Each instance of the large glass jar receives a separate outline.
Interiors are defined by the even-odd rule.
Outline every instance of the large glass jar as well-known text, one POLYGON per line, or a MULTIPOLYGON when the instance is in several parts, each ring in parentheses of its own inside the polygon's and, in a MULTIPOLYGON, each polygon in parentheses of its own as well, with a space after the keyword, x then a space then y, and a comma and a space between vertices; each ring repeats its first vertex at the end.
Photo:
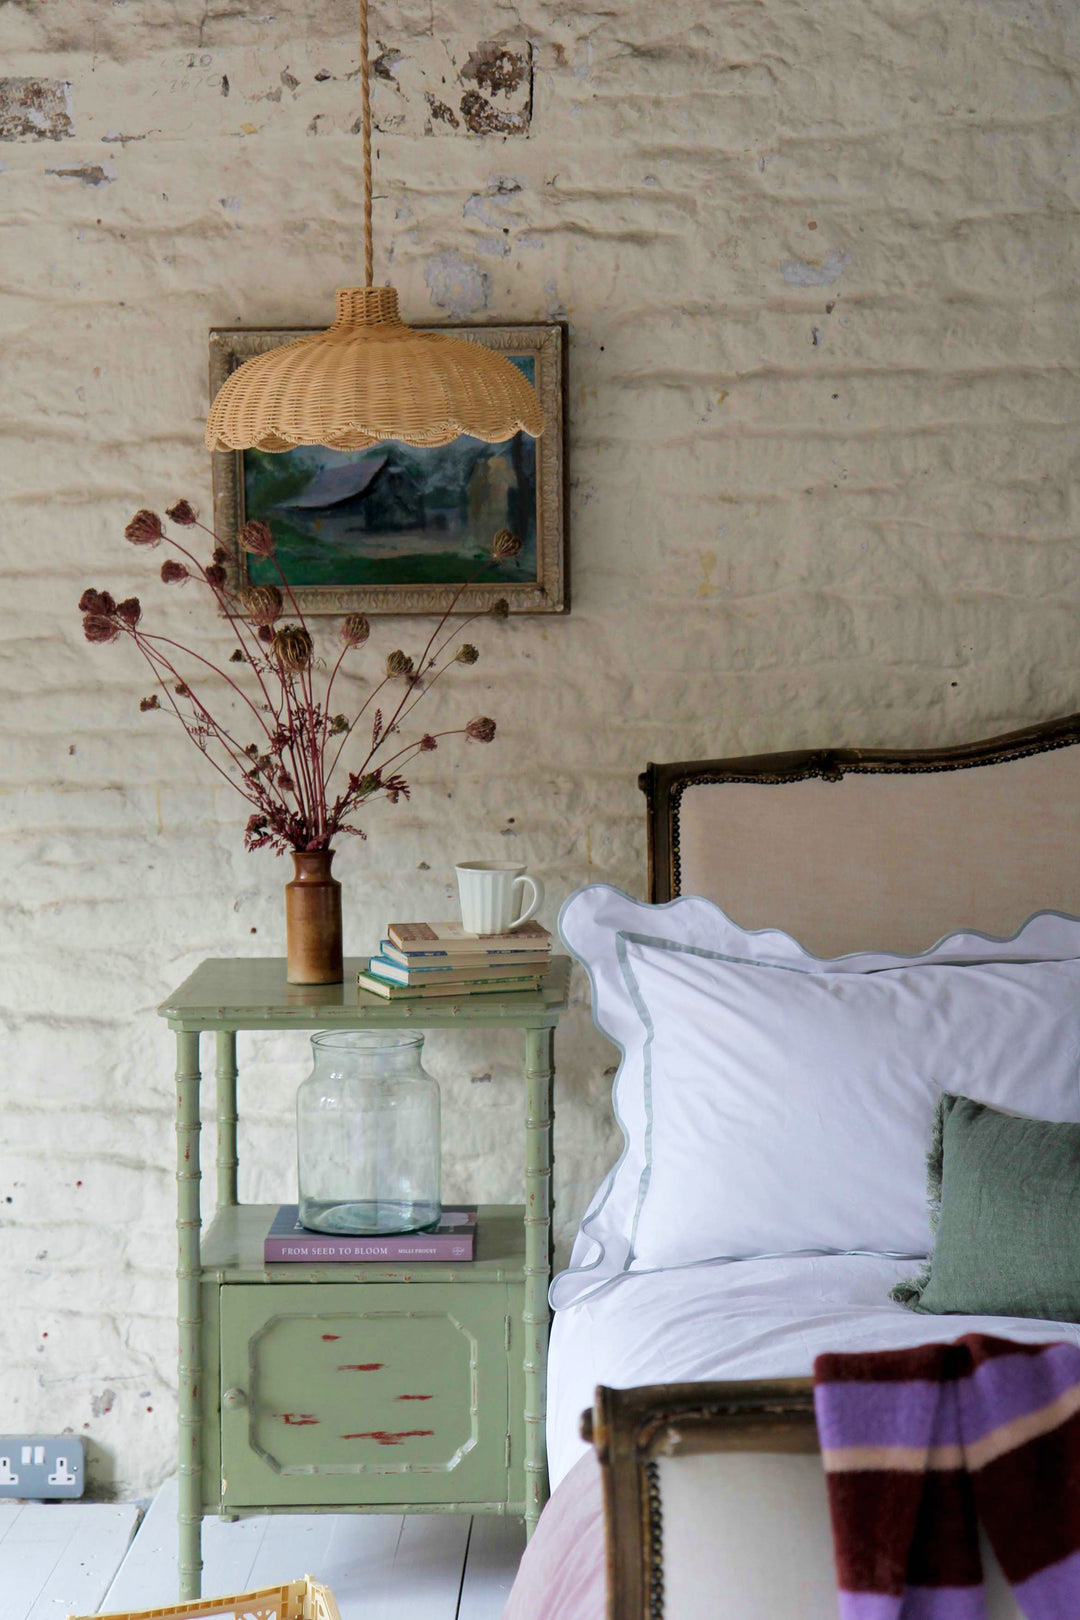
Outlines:
POLYGON ((387 1234, 420 1230, 436 1224, 440 1217, 440 1098, 438 1084, 422 1067, 423 1036, 409 1032, 375 1031, 319 1032, 312 1037, 314 1068, 297 1093, 299 1212, 304 1227, 328 1233, 387 1234))

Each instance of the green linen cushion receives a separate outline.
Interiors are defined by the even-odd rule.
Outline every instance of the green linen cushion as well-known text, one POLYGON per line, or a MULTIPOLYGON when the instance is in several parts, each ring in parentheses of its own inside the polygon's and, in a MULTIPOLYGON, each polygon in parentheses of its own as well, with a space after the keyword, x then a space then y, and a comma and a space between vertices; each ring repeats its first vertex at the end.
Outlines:
POLYGON ((945 1092, 940 1099, 928 1164, 931 1218, 937 1238, 924 1274, 891 1290, 893 1298, 914 1311, 1041 1318, 1059 1321, 1080 1321, 1080 1124, 1048 1122, 1008 1113, 964 1097, 945 1092))

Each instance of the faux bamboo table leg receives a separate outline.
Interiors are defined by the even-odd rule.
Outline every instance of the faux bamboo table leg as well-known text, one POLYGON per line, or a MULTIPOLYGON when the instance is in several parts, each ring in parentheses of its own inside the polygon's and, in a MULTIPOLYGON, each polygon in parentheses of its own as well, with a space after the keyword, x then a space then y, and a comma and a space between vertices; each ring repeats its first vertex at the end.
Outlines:
POLYGON ((526 1119, 524 1339, 525 1427, 525 1523, 527 1536, 531 1536, 547 1496, 546 1437, 546 1372, 549 1314, 547 1293, 550 1276, 551 1234, 551 1150, 553 1059, 553 1032, 551 1028, 526 1029, 526 1119))
POLYGON ((202 1439, 200 1416, 201 1348, 200 1249, 200 1101, 199 1032, 177 1031, 177 1187, 179 1374, 179 1448, 178 1568, 180 1601, 201 1596, 202 1439))
POLYGON ((237 1063, 235 1030, 222 1030, 217 1033, 216 1048, 217 1114, 217 1209, 236 1205, 238 1201, 237 1178, 238 1163, 237 1140, 237 1063))

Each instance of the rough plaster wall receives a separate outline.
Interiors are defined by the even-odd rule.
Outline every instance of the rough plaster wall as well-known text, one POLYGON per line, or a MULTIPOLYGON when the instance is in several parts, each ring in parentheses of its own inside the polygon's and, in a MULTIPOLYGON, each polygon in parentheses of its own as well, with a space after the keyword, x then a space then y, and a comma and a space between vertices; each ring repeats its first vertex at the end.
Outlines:
MULTIPOLYGON (((370 946, 386 917, 447 914, 452 859, 513 854, 548 881, 547 921, 570 888, 592 878, 643 891, 645 837, 635 776, 646 760, 826 743, 915 744, 965 738, 1077 707, 1076 392, 1077 12, 1073 0, 986 0, 978 6, 896 0, 567 5, 389 0, 372 17, 380 60, 376 279, 392 274, 413 316, 568 320, 574 611, 568 619, 481 626, 482 661, 441 698, 443 715, 492 712, 501 726, 494 748, 448 749, 425 761, 414 803, 372 812, 369 843, 342 849, 350 949, 370 946), (528 133, 479 137, 432 110, 429 93, 454 112, 479 43, 528 40, 533 84, 513 102, 528 133)), ((230 646, 199 602, 155 585, 156 563, 119 538, 133 507, 188 496, 209 510, 208 462, 201 445, 209 326, 314 324, 329 317, 334 287, 360 279, 360 152, 353 6, 334 0, 229 8, 155 0, 0 2, 3 386, 5 835, 2 1427, 78 1430, 90 1440, 98 1491, 145 1491, 172 1467, 174 1396, 171 1053, 153 1005, 205 955, 282 949, 281 864, 241 850, 242 809, 162 719, 137 712, 146 683, 130 649, 85 646, 74 603, 87 582, 142 594, 173 630, 225 655, 230 646)), ((431 1040, 430 1065, 446 1083, 448 1194, 517 1195, 515 1042, 431 1040)), ((615 1145, 607 1098, 613 1052, 591 1031, 581 988, 559 1039, 558 1199, 562 1242, 615 1145)), ((274 1200, 292 1191, 292 1091, 307 1067, 301 1039, 242 1039, 242 1195, 274 1200)), ((374 640, 385 651, 419 628, 382 623, 374 640)))

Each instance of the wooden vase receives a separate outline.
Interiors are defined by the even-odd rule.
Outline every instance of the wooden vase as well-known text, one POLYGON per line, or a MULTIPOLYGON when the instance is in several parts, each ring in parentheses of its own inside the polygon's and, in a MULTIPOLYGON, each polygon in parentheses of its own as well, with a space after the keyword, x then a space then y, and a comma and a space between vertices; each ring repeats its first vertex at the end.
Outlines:
POLYGON ((293 851, 294 877, 285 887, 287 947, 287 983, 300 985, 341 983, 343 975, 341 885, 331 874, 334 850, 293 851))

